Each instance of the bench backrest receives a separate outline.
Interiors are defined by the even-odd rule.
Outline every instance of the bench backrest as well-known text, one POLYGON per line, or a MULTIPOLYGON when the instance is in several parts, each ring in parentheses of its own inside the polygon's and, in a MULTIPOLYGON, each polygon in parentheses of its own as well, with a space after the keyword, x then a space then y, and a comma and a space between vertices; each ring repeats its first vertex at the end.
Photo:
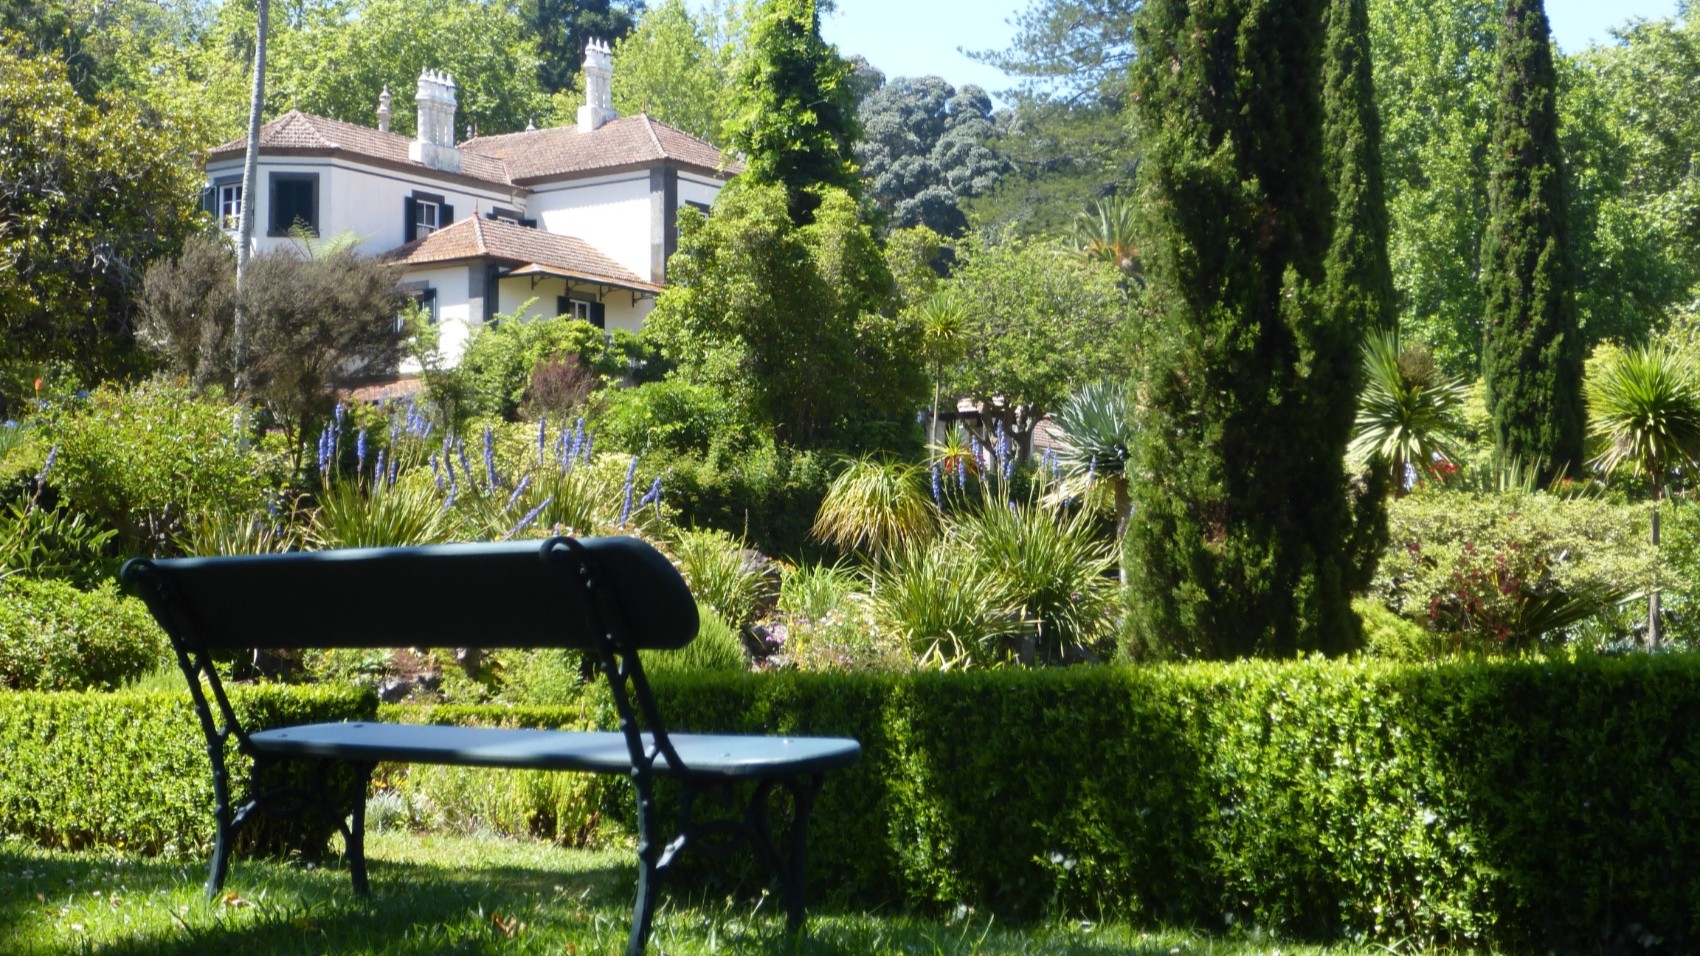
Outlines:
MULTIPOLYGON (((547 542, 529 541, 130 561, 121 573, 124 581, 135 584, 173 639, 191 651, 274 648, 487 647, 595 649, 598 641, 580 574, 581 559, 562 538, 547 542)), ((577 541, 594 565, 595 578, 611 598, 602 608, 605 623, 627 647, 676 650, 695 637, 699 619, 690 591, 671 562, 648 544, 627 536, 577 541)))

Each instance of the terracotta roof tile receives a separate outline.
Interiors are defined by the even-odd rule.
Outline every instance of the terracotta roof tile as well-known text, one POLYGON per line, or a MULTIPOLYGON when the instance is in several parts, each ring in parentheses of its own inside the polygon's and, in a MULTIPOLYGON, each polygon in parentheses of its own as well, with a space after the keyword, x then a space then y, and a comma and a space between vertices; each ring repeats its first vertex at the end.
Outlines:
MULTIPOLYGON (((342 152, 425 170, 425 166, 409 157, 410 137, 292 110, 283 115, 263 125, 260 132, 260 148, 342 152)), ((504 185, 511 183, 508 169, 500 159, 463 149, 461 174, 472 179, 504 185)), ((226 142, 208 151, 208 159, 242 154, 247 143, 244 137, 226 142)))
POLYGON ((504 161, 515 183, 534 183, 561 177, 669 160, 708 171, 734 175, 742 166, 711 144, 646 115, 616 118, 590 133, 581 133, 575 125, 471 139, 461 147, 504 161))
POLYGON ((473 217, 461 221, 386 253, 384 257, 408 266, 480 258, 503 260, 522 265, 538 265, 548 271, 623 287, 659 292, 660 286, 641 278, 583 240, 575 237, 551 233, 507 222, 473 217))

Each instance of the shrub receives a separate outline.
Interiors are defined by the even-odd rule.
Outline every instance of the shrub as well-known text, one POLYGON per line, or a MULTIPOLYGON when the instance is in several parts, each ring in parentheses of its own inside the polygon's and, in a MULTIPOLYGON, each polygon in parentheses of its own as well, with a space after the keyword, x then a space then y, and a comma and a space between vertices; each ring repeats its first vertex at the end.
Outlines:
POLYGON ((999 603, 997 584, 954 541, 943 540, 929 544, 900 548, 872 571, 871 611, 880 629, 896 638, 922 667, 945 667, 972 662, 985 663, 1003 660, 1004 639, 1018 629, 1015 609, 999 603))
POLYGON ((634 453, 705 454, 718 444, 727 454, 737 454, 757 444, 758 431, 717 389, 673 378, 607 392, 593 417, 594 429, 610 446, 634 453))
POLYGON ((954 521, 958 535, 999 602, 1020 610, 1024 626, 1036 632, 1031 654, 1024 648, 1019 656, 1055 662, 1077 657, 1083 652, 1107 658, 1110 648, 1098 639, 1113 635, 1110 616, 1116 589, 1110 574, 1116 560, 1112 546, 1098 535, 1093 519, 1084 509, 1059 512, 1029 504, 1004 504, 993 502, 954 521))
POLYGON ((197 397, 181 384, 152 381, 127 390, 108 386, 95 391, 86 404, 69 409, 48 426, 59 451, 52 477, 64 505, 94 517, 103 527, 116 529, 123 554, 157 554, 171 552, 185 523, 209 515, 259 512, 286 479, 289 464, 280 438, 258 436, 251 418, 236 407, 215 398, 197 397))
POLYGON ((749 664, 744 645, 735 630, 709 607, 699 603, 698 608, 700 624, 696 638, 680 650, 652 652, 643 656, 644 665, 649 673, 655 674, 685 671, 741 671, 747 669, 749 664))
POLYGON ((764 444, 742 454, 712 454, 702 457, 668 456, 648 459, 640 468, 640 477, 661 476, 667 501, 681 526, 716 529, 741 537, 748 546, 769 555, 801 560, 817 557, 819 549, 808 533, 814 515, 818 512, 830 477, 825 460, 818 454, 764 444))
POLYGON ((642 352, 634 336, 621 330, 610 333, 577 319, 561 317, 525 321, 509 317, 501 318, 494 326, 480 329, 468 342, 456 373, 464 384, 464 415, 516 418, 525 399, 535 370, 542 364, 562 361, 573 355, 598 377, 624 375, 642 352))
MULTIPOLYGON (((212 784, 205 742, 185 692, 60 693, 0 693, 0 794, 0 833, 26 838, 41 845, 77 849, 97 846, 182 859, 204 857, 213 837, 212 784)), ((232 688, 231 703, 248 728, 258 729, 319 721, 372 719, 376 701, 369 693, 343 689, 272 686, 232 688)), ((249 777, 249 763, 232 749, 231 776, 235 800, 245 800, 249 777)), ((317 845, 297 844, 296 849, 312 854, 323 847, 328 831, 317 834, 317 845)))
POLYGON ((764 579, 760 568, 746 560, 746 550, 742 542, 723 532, 705 529, 680 531, 673 539, 671 549, 683 574, 698 602, 731 627, 741 629, 755 621, 758 606, 764 599, 764 579))
POLYGON ((0 687, 15 690, 56 690, 113 689, 156 666, 166 655, 164 637, 141 602, 120 596, 112 586, 85 593, 66 582, 13 576, 0 580, 0 687))

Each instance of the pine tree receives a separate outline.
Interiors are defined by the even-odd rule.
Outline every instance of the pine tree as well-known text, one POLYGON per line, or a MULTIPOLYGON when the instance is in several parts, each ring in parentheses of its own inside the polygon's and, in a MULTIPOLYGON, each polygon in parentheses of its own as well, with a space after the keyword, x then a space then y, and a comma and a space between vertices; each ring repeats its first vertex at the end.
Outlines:
POLYGON ((1348 601, 1359 574, 1347 542, 1352 530, 1343 464, 1349 429, 1357 330, 1345 328, 1329 301, 1355 299, 1328 285, 1333 216, 1323 114, 1324 0, 1151 0, 1143 10, 1133 85, 1146 153, 1141 176, 1142 203, 1151 215, 1146 263, 1159 338, 1145 383, 1148 411, 1137 456, 1135 521, 1128 535, 1133 624, 1147 651, 1200 657, 1287 656, 1302 651, 1342 652, 1358 643, 1360 630, 1348 601))
POLYGON ((861 183, 852 158, 852 145, 858 136, 850 66, 821 36, 816 0, 766 0, 755 17, 747 50, 735 68, 733 112, 723 133, 728 147, 744 154, 745 169, 739 179, 757 183, 780 183, 787 189, 793 222, 806 226, 820 202, 811 191, 824 185, 859 195, 861 183))
POLYGON ((1583 354, 1573 303, 1574 274, 1568 247, 1565 182, 1557 128, 1556 81, 1548 23, 1541 0, 1506 0, 1498 53, 1498 100, 1490 152, 1489 221, 1483 243, 1482 272, 1485 303, 1483 369, 1497 460, 1503 466, 1521 463, 1543 483, 1582 465, 1585 422, 1581 389, 1583 354))

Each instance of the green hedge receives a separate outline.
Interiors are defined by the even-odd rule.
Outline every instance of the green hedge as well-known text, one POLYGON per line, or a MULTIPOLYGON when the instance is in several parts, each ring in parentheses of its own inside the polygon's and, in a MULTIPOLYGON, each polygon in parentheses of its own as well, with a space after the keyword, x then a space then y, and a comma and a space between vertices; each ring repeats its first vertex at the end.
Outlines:
MULTIPOLYGON (((211 774, 204 741, 187 694, 152 692, 84 693, 0 692, 0 834, 22 837, 43 845, 76 848, 100 846, 187 859, 205 855, 213 835, 211 774)), ((327 720, 371 719, 377 703, 369 691, 273 687, 234 689, 232 704, 249 729, 327 720)), ((248 767, 244 759, 231 761, 233 783, 246 788, 248 767)))
POLYGON ((14 576, 0 579, 0 690, 112 690, 167 660, 167 641, 140 600, 124 597, 110 584, 85 592, 65 581, 14 576))
MULTIPOLYGON (((1700 938, 1700 679, 1700 659, 1636 656, 1563 663, 1467 662, 1440 666, 1315 662, 902 675, 794 673, 668 677, 660 694, 677 730, 852 734, 865 745, 861 765, 828 777, 811 837, 812 887, 859 908, 893 905, 945 911, 960 903, 1016 918, 1046 913, 1262 928, 1303 937, 1600 949, 1656 937, 1680 951, 1700 938)), ((531 725, 583 726, 591 705, 557 709, 438 711, 432 720, 505 720, 531 725)), ((630 819, 630 788, 610 783, 602 807, 630 819)))

